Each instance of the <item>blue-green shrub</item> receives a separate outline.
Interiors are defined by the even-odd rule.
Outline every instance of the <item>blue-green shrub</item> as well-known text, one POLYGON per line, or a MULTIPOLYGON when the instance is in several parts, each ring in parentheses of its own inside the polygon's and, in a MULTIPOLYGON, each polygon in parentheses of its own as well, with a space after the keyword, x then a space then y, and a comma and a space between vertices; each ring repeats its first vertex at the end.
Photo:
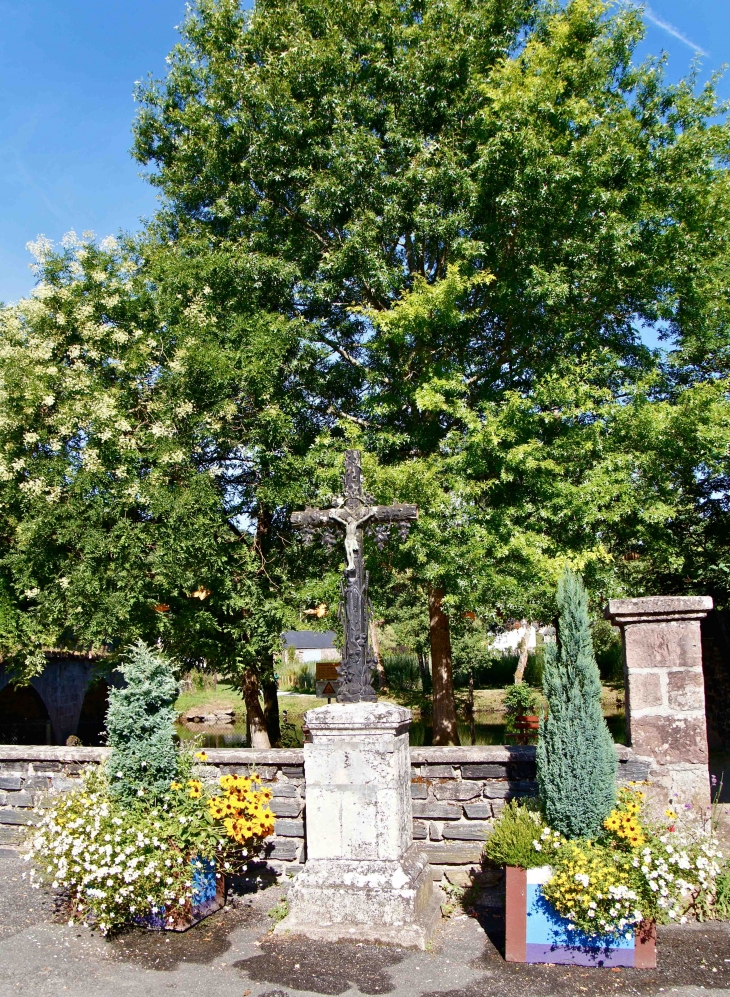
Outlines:
POLYGON ((111 690, 106 725, 111 750, 108 763, 110 791, 114 797, 131 801, 141 798, 153 798, 166 792, 177 775, 178 759, 174 737, 175 712, 173 708, 179 689, 171 662, 163 655, 140 641, 128 649, 125 660, 118 668, 125 680, 125 686, 111 690))
POLYGON ((548 702, 548 712, 541 722, 537 750, 537 774, 542 806, 549 825, 570 838, 597 836, 604 820, 614 805, 617 758, 612 738, 602 714, 600 678, 593 651, 589 621, 587 593, 580 576, 567 570, 560 580, 558 588, 559 626, 559 645, 546 645, 543 689, 548 702))

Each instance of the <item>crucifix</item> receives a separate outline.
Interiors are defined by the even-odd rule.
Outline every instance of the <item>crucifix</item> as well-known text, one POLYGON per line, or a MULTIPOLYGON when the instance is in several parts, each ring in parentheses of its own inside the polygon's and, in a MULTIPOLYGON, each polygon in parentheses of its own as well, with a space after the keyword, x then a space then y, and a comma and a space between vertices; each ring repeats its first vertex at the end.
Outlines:
POLYGON ((348 450, 345 454, 345 495, 341 505, 328 509, 307 508, 302 512, 292 512, 291 521, 294 526, 306 529, 330 527, 334 524, 344 529, 345 551, 346 556, 343 580, 343 600, 345 643, 341 664, 338 670, 339 679, 338 702, 347 703, 376 700, 376 695, 371 683, 371 676, 374 662, 369 647, 368 635, 369 611, 367 595, 368 579, 363 562, 363 529, 366 525, 404 523, 418 519, 418 510, 416 505, 398 504, 384 506, 369 504, 369 497, 363 493, 360 451, 348 450))

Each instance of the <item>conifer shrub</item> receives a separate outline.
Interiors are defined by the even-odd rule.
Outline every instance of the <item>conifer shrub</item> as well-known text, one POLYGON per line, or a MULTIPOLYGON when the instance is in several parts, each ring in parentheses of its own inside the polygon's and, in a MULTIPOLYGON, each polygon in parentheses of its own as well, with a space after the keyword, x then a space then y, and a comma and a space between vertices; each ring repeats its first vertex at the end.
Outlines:
POLYGON ((545 646, 543 688, 547 701, 548 713, 541 721, 537 749, 537 775, 542 807, 548 824, 568 838, 595 837, 601 832, 603 822, 615 805, 617 756, 612 738, 602 713, 600 678, 594 655, 589 621, 587 592, 579 575, 569 570, 563 574, 558 587, 559 643, 545 646))
POLYGON ((178 773, 178 757, 174 736, 175 713, 173 708, 179 689, 170 659, 139 641, 128 649, 125 661, 117 668, 125 678, 125 686, 119 689, 111 689, 106 724, 111 751, 108 763, 111 796, 128 801, 160 797, 166 793, 178 773))

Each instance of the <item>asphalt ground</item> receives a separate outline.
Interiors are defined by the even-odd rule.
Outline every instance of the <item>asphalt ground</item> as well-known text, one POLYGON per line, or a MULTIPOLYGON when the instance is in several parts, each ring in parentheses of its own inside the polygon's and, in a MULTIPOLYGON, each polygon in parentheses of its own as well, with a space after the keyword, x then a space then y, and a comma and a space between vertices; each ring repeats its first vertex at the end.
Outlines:
POLYGON ((490 905, 478 907, 476 918, 460 914, 442 922, 428 952, 356 943, 332 944, 270 935, 273 921, 268 912, 278 906, 285 889, 278 885, 254 894, 232 895, 228 906, 185 933, 155 933, 136 930, 108 941, 87 930, 66 924, 56 912, 53 896, 29 888, 24 864, 14 856, 0 859, 0 997, 63 997, 154 997, 172 992, 181 997, 304 997, 311 995, 393 995, 397 997, 577 997, 584 995, 634 995, 677 994, 686 997, 726 993, 730 988, 730 925, 716 922, 659 928, 657 971, 506 964, 501 954, 503 923, 500 909, 490 905))

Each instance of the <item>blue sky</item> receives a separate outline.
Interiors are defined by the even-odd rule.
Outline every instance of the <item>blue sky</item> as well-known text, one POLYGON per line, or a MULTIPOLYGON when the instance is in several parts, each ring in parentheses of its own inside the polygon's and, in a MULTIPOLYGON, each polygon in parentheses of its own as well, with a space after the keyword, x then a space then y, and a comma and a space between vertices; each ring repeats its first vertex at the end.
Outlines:
MULTIPOLYGON (((140 218, 155 211, 155 192, 142 178, 129 153, 134 105, 132 98, 134 82, 148 73, 163 75, 166 55, 176 40, 175 25, 182 21, 185 0, 0 0, 0 281, 0 301, 13 301, 27 293, 33 284, 25 243, 42 233, 57 242, 68 229, 93 230, 100 236, 138 227, 140 218)), ((648 34, 639 54, 668 52, 670 78, 685 74, 696 50, 703 51, 703 76, 730 58, 730 0, 653 0, 647 10, 648 34)), ((730 98, 730 78, 722 82, 721 95, 730 98)))

